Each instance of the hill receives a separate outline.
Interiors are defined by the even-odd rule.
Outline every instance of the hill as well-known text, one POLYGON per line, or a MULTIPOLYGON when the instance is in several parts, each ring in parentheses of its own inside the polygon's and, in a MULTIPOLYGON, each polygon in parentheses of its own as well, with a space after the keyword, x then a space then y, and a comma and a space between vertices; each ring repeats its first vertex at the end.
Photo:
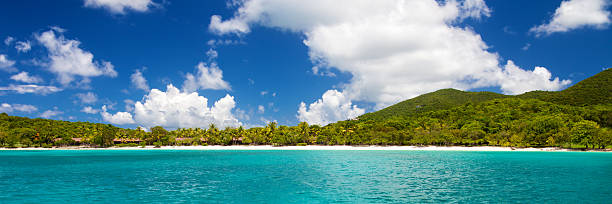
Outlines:
POLYGON ((572 86, 562 91, 534 91, 515 96, 506 95, 490 92, 469 92, 452 89, 444 89, 429 93, 410 99, 401 102, 378 111, 359 116, 358 119, 363 121, 374 120, 383 120, 394 117, 408 117, 418 115, 418 113, 448 109, 470 103, 476 104, 494 99, 505 98, 534 99, 563 105, 580 106, 587 106, 612 103, 612 70, 607 69, 572 86))
POLYGON ((425 112, 437 110, 447 109, 469 103, 479 103, 493 99, 510 97, 505 95, 491 92, 469 92, 453 89, 444 89, 425 94, 419 96, 396 104, 375 112, 365 114, 359 117, 359 120, 384 120, 385 118, 398 117, 407 117, 420 112, 425 112))
POLYGON ((564 90, 556 92, 538 91, 534 91, 519 95, 516 97, 523 98, 530 98, 560 104, 576 106, 586 106, 612 103, 612 70, 608 69, 577 83, 574 85, 564 90))

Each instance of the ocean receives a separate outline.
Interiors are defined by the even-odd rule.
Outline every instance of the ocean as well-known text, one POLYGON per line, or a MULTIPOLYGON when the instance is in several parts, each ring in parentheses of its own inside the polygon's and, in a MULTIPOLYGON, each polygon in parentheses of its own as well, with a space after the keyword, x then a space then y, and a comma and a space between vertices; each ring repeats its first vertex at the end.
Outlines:
POLYGON ((0 203, 145 203, 389 203, 444 203, 448 202, 473 203, 612 203, 612 153, 584 152, 483 152, 449 151, 320 151, 274 150, 239 151, 221 150, 206 151, 190 150, 43 150, 39 151, 0 151, 0 203))

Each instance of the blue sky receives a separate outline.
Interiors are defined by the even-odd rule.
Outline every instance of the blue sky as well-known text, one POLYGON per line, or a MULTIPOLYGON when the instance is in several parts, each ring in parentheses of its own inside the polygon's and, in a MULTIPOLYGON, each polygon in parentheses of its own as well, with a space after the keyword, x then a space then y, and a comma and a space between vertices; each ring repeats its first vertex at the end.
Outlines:
POLYGON ((1 110, 12 115, 68 120, 110 123, 125 127, 161 125, 170 128, 199 126, 206 127, 210 123, 226 126, 262 126, 268 121, 276 121, 284 125, 294 125, 301 121, 322 124, 353 117, 385 107, 399 101, 442 88, 455 88, 477 91, 483 90, 511 94, 534 90, 560 90, 612 66, 610 55, 612 49, 609 0, 537 1, 444 1, 422 0, 406 3, 392 1, 350 1, 346 2, 250 0, 244 1, 205 1, 141 0, 128 2, 116 0, 24 1, 3 2, 0 11, 0 96, 1 110), (171 94, 167 85, 175 86, 178 91, 171 94), (186 85, 190 75, 192 85, 189 89, 186 85))

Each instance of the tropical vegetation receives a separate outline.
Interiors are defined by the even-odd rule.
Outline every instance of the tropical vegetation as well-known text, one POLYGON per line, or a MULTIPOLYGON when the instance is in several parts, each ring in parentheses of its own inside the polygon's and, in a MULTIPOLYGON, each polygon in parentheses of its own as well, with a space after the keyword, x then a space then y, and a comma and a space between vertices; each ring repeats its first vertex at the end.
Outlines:
POLYGON ((488 92, 467 92, 451 89, 444 89, 404 101, 376 112, 365 114, 355 119, 337 122, 324 126, 310 125, 304 121, 295 126, 285 126, 272 122, 263 127, 255 127, 247 129, 241 127, 220 129, 212 123, 207 129, 198 128, 181 128, 170 131, 158 126, 146 131, 142 128, 126 129, 107 124, 39 119, 34 119, 0 114, 0 147, 43 147, 81 145, 99 147, 119 146, 170 145, 422 145, 477 145, 527 147, 606 148, 612 146, 612 70, 606 70, 563 91, 555 92, 535 91, 516 96, 511 96, 488 92))

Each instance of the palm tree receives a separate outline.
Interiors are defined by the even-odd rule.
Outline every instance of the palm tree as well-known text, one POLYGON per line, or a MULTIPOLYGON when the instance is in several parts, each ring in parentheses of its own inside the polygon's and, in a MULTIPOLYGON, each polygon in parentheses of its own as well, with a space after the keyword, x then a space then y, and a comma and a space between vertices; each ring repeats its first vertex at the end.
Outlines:
POLYGON ((245 134, 246 132, 242 126, 241 126, 234 132, 236 133, 235 137, 235 141, 233 138, 233 145, 236 145, 237 140, 240 139, 242 141, 244 138, 246 134, 245 134))
POLYGON ((299 137, 301 142, 306 143, 308 143, 308 139, 310 134, 310 130, 309 126, 307 122, 300 122, 298 125, 299 137))
POLYGON ((208 139, 207 137, 207 141, 208 141, 213 144, 217 144, 219 140, 219 131, 216 126, 215 124, 210 124, 210 125, 207 131, 206 132, 208 139))

